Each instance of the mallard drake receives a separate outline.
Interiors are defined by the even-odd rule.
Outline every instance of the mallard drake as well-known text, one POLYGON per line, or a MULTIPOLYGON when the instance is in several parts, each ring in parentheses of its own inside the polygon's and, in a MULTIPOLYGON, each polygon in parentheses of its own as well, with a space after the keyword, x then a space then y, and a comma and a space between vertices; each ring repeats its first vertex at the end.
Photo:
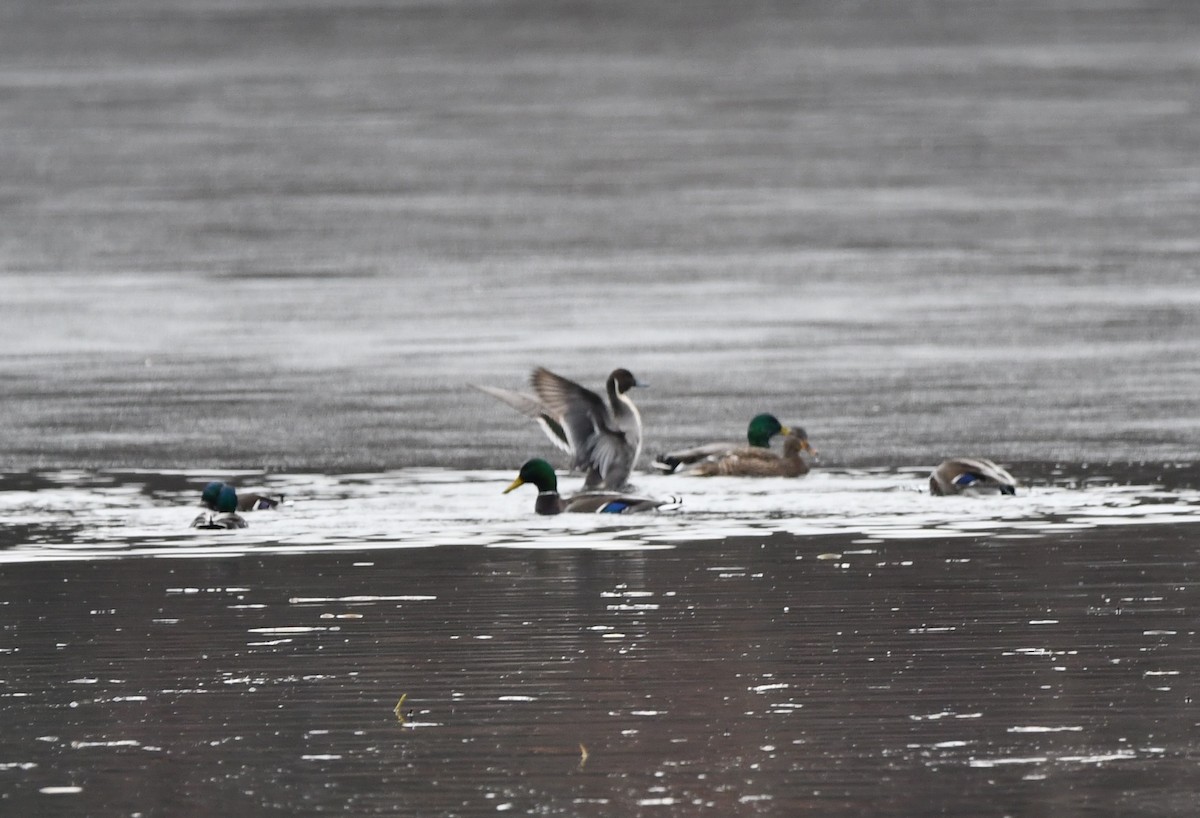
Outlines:
POLYGON ((598 491, 586 491, 568 498, 561 497, 557 490, 557 477, 553 468, 547 461, 540 459, 531 459, 521 466, 517 478, 502 492, 506 494, 526 484, 537 486, 539 492, 535 504, 535 512, 541 515, 553 515, 565 512, 590 513, 628 513, 654 510, 663 506, 678 505, 678 499, 664 500, 616 492, 598 491))
MULTIPOLYGON (((273 495, 258 493, 247 493, 238 495, 238 511, 244 512, 249 511, 274 509, 284 501, 284 494, 273 495)), ((202 492, 201 501, 204 506, 213 511, 217 510, 217 498, 221 490, 226 484, 219 482, 209 482, 202 492)))
MULTIPOLYGON (((738 441, 720 441, 658 455, 651 467, 665 473, 685 472, 691 466, 704 461, 719 459, 724 456, 747 448, 746 443, 738 441)), ((751 419, 747 429, 747 441, 751 449, 769 450, 771 440, 776 434, 790 435, 792 430, 782 425, 774 415, 762 412, 751 419)), ((805 443, 802 448, 814 454, 813 450, 805 443)), ((801 437, 806 438, 803 430, 798 430, 801 437)))
MULTIPOLYGON (((222 484, 216 491, 216 498, 212 505, 217 514, 201 513, 192 521, 191 527, 201 529, 234 529, 247 527, 246 520, 237 514, 239 499, 233 487, 222 484)), ((204 490, 208 492, 212 484, 204 490)))
POLYGON ((631 372, 625 369, 615 369, 606 380, 607 403, 597 394, 542 367, 533 369, 530 381, 537 396, 486 386, 474 387, 496 398, 536 421, 554 444, 572 456, 572 467, 585 473, 584 490, 598 489, 619 490, 626 486, 630 473, 639 459, 642 446, 642 426, 640 414, 627 393, 630 389, 641 386, 631 372))
POLYGON ((963 494, 992 494, 1015 495, 1016 481, 1008 472, 990 460, 979 458, 955 458, 944 461, 931 472, 929 480, 930 494, 937 496, 963 494))
POLYGON ((760 447, 743 447, 710 457, 687 468, 683 473, 698 476, 798 477, 809 472, 810 466, 800 454, 805 451, 812 452, 805 431, 800 428, 792 428, 784 435, 783 454, 778 454, 769 449, 760 447))

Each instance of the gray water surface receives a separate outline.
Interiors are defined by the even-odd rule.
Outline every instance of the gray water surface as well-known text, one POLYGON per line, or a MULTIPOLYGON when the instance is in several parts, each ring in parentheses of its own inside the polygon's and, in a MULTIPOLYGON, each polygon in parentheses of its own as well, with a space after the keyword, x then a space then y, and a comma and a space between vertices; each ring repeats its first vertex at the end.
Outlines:
POLYGON ((806 426, 831 464, 897 466, 965 453, 1013 461, 1193 461, 1200 418, 1199 121, 1200 23, 1194 2, 925 2, 897 7, 855 3, 471 2, 315 3, 304 0, 55 4, 12 2, 0 25, 0 374, 7 418, 0 426, 0 463, 5 469, 206 467, 349 471, 423 466, 510 468, 531 454, 527 429, 467 382, 519 389, 537 364, 596 388, 619 365, 652 385, 641 396, 650 451, 736 434, 760 410, 806 426))
POLYGON ((1196 811, 1197 450, 1200 384, 1200 6, 1186 0, 819 2, 140 0, 76 3, 11 0, 0 11, 0 815, 57 815, 1076 816, 1194 816, 1196 811), (596 388, 620 365, 651 385, 636 396, 646 422, 646 454, 739 434, 760 410, 807 429, 823 460, 803 481, 693 482, 636 474, 643 490, 684 497, 679 511, 640 518, 535 518, 530 494, 499 494, 526 457, 555 455, 533 425, 467 384, 520 388, 538 364, 596 388), (288 492, 290 505, 236 533, 188 530, 200 486, 215 478, 288 492), (1017 498, 933 499, 921 492, 929 467, 952 455, 990 456, 1023 482, 1017 498))

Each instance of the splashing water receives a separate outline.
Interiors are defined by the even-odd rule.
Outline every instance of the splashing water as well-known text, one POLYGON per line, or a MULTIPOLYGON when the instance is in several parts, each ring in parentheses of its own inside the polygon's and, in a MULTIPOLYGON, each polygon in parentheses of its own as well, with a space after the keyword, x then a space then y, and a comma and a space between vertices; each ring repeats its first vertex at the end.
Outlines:
POLYGON ((1146 485, 1097 484, 1078 489, 1072 480, 1022 489, 1017 497, 932 497, 924 492, 926 469, 820 470, 801 480, 716 478, 706 479, 640 475, 637 488, 646 495, 683 497, 677 511, 622 516, 570 514, 547 518, 533 514, 531 493, 500 494, 511 476, 508 472, 417 469, 370 474, 235 475, 243 486, 264 486, 289 498, 281 510, 249 514, 250 527, 240 531, 203 532, 189 529, 199 488, 211 475, 199 472, 58 472, 39 475, 36 487, 0 485, 0 512, 9 523, 0 562, 150 556, 209 557, 220 554, 421 548, 453 544, 511 548, 623 550, 671 548, 680 543, 741 537, 854 535, 860 544, 908 539, 985 537, 1000 540, 1034 538, 1107 526, 1140 526, 1200 521, 1200 490, 1146 485))

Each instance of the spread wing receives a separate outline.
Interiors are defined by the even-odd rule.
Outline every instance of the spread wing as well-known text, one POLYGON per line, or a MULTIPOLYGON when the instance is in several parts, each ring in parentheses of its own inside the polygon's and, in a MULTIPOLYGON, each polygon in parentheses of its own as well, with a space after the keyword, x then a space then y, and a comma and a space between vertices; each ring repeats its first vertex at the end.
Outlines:
POLYGON ((538 398, 548 414, 560 423, 567 439, 576 454, 577 466, 581 468, 592 462, 587 452, 597 446, 592 439, 598 435, 609 434, 621 434, 612 428, 609 413, 602 399, 596 393, 539 366, 532 372, 531 381, 538 398))
MULTIPOLYGON (((599 475, 605 487, 618 488, 626 483, 637 453, 636 444, 617 425, 601 397, 595 393, 542 367, 533 370, 531 382, 538 397, 549 413, 559 419, 575 452, 575 468, 599 475)), ((589 476, 589 485, 596 481, 589 476)))
POLYGON ((568 453, 572 453, 573 449, 563 426, 538 399, 533 396, 499 388, 472 384, 474 388, 497 399, 537 422, 554 445, 568 453))
POLYGON ((634 463, 635 450, 629 445, 624 433, 605 430, 599 430, 588 440, 580 454, 580 460, 599 473, 605 486, 614 489, 619 489, 626 484, 634 463))

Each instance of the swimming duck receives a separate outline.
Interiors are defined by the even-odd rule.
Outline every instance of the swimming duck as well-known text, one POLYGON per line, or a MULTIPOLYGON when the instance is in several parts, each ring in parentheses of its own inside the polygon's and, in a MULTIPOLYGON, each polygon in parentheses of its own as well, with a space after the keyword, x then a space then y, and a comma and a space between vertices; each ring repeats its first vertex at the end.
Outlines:
POLYGON ((712 456, 689 467, 683 473, 698 476, 796 477, 809 473, 809 463, 801 456, 801 452, 813 452, 803 428, 792 428, 784 435, 783 455, 766 448, 748 446, 712 456))
MULTIPOLYGON (((249 511, 274 509, 284 501, 284 494, 273 495, 258 493, 247 493, 238 495, 238 511, 244 512, 249 511)), ((217 510, 217 499, 221 490, 226 484, 219 482, 209 482, 202 491, 201 500, 203 505, 211 510, 217 510)))
MULTIPOLYGON (((672 473, 687 471, 688 467, 703 461, 716 459, 733 452, 746 448, 746 444, 738 441, 722 441, 702 445, 659 455, 652 464, 653 468, 665 473, 672 473)), ((761 413, 751 419, 747 431, 747 439, 750 448, 769 450, 771 438, 778 434, 789 435, 792 430, 783 426, 773 414, 761 413)), ((811 452, 806 443, 804 448, 811 452)), ((803 430, 799 430, 803 438, 803 430)))
MULTIPOLYGON (((216 499, 213 505, 216 514, 202 513, 192 521, 191 527, 201 529, 234 529, 247 527, 246 520, 237 514, 239 499, 233 487, 222 484, 216 491, 216 499)), ((205 492, 211 487, 206 486, 205 492)))
POLYGON ((1015 495, 1016 480, 1005 470, 988 459, 956 458, 943 461, 930 475, 929 481, 930 493, 936 496, 963 494, 992 494, 1015 495))
POLYGON ((636 406, 626 393, 633 388, 641 386, 631 372, 625 369, 615 369, 606 380, 607 403, 597 394, 542 367, 533 369, 530 381, 537 396, 486 386, 474 387, 496 398, 536 421, 554 444, 572 456, 572 467, 585 473, 584 489, 620 490, 626 486, 630 473, 640 457, 642 445, 642 422, 636 406))
POLYGON ((553 515, 565 512, 592 513, 627 513, 654 510, 663 506, 678 505, 678 499, 664 500, 615 492, 584 492, 568 498, 561 497, 557 490, 557 479, 554 469, 547 461, 540 459, 531 459, 521 466, 517 478, 502 492, 506 494, 526 484, 537 486, 539 492, 535 504, 535 512, 541 515, 553 515))

